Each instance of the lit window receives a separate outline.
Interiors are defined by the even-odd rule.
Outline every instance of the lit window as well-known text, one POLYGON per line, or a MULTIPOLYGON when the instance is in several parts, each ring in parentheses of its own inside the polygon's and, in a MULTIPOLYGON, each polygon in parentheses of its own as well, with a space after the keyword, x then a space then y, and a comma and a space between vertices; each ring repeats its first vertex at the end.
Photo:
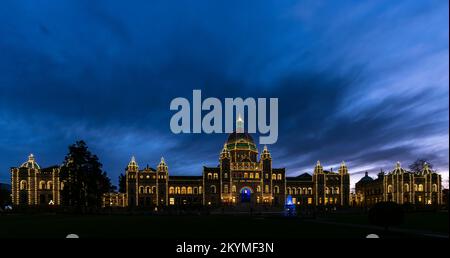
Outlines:
POLYGON ((249 177, 250 175, 250 179, 253 179, 254 177, 254 173, 250 173, 249 177))
POLYGON ((267 193, 269 192, 269 185, 265 185, 265 191, 264 189, 265 193, 267 193))
POLYGON ((272 174, 272 180, 276 180, 276 174, 272 174))
POLYGON ((212 173, 208 173, 207 175, 207 179, 211 180, 212 178, 212 173))
POLYGON ((419 184, 418 186, 418 190, 419 192, 423 192, 424 189, 422 184, 419 184))
POLYGON ((236 186, 234 184, 232 187, 232 192, 235 193, 236 191, 236 186))
POLYGON ((244 173, 244 178, 248 178, 248 173, 244 173))
POLYGON ((259 179, 259 173, 255 173, 255 179, 259 179))
POLYGON ((173 198, 169 198, 169 204, 171 205, 175 205, 175 199, 173 198))
POLYGON ((169 190, 169 194, 174 194, 174 187, 170 187, 169 190))
POLYGON ((214 173, 214 179, 218 179, 218 173, 214 173))
POLYGON ((282 180, 282 174, 278 174, 277 177, 278 180, 282 180))
POLYGON ((312 198, 308 198, 307 201, 310 206, 312 203, 312 198))
POLYGON ((23 180, 20 182, 20 190, 27 190, 27 181, 23 180))
POLYGON ((181 194, 186 194, 186 187, 181 187, 181 194))
POLYGON ((192 187, 188 187, 187 190, 187 194, 192 194, 193 192, 193 191, 192 187))
POLYGON ((280 191, 279 190, 279 187, 277 186, 274 187, 274 191, 277 195, 280 191))

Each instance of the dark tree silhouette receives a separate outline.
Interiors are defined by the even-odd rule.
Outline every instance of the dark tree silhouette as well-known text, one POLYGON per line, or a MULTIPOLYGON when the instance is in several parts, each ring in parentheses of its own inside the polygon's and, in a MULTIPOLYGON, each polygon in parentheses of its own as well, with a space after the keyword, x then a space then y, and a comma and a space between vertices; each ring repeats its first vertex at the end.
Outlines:
POLYGON ((369 211, 369 222, 374 225, 381 226, 388 230, 390 226, 396 226, 402 224, 404 220, 404 212, 401 206, 394 202, 379 202, 374 205, 369 211))
POLYGON ((125 193, 126 191, 126 178, 124 174, 122 172, 119 176, 119 192, 121 193, 125 193))
POLYGON ((61 193, 62 201, 64 205, 75 207, 80 211, 82 211, 86 208, 96 208, 101 207, 103 194, 112 190, 113 188, 110 180, 107 176, 106 172, 102 171, 102 165, 99 161, 97 156, 92 154, 84 141, 78 141, 69 147, 69 151, 61 168, 60 177, 64 184, 64 187, 61 193))
POLYGON ((425 161, 426 162, 431 170, 433 168, 433 166, 428 160, 421 158, 423 159, 418 159, 415 161, 410 165, 409 166, 410 171, 413 172, 418 173, 422 172, 424 165, 425 161))

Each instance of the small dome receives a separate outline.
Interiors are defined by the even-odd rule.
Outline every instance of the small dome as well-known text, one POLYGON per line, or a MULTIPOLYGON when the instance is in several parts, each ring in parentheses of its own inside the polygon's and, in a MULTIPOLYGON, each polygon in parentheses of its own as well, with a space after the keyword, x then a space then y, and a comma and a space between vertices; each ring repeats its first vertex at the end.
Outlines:
POLYGON ((368 172, 365 172, 365 176, 358 181, 358 183, 362 183, 369 182, 373 181, 373 177, 372 179, 369 175, 368 177, 368 172))
POLYGON ((40 169, 40 167, 36 162, 33 154, 30 154, 27 161, 23 163, 20 167, 22 168, 35 169, 40 169))

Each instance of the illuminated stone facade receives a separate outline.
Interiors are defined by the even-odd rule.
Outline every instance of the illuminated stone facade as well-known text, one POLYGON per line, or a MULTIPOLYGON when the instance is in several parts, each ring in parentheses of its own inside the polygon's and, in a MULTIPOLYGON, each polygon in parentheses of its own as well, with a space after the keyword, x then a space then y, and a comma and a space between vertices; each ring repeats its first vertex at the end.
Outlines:
POLYGON ((385 201, 392 201, 400 204, 411 203, 419 206, 424 205, 442 205, 442 180, 440 175, 432 171, 425 162, 423 169, 420 173, 415 173, 407 171, 397 162, 394 169, 387 174, 380 172, 377 179, 373 179, 366 174, 355 186, 355 201, 357 205, 370 207, 378 202, 385 201))
POLYGON ((35 160, 33 154, 30 154, 27 161, 20 166, 15 168, 11 168, 11 177, 12 201, 14 205, 60 205, 60 191, 63 185, 59 180, 59 175, 60 169, 58 166, 54 166, 46 168, 41 168, 35 160))
POLYGON ((330 205, 340 207, 349 206, 350 192, 350 181, 347 167, 343 162, 337 173, 330 171, 325 171, 319 161, 311 174, 305 173, 297 177, 286 177, 285 168, 272 168, 272 156, 266 146, 259 156, 258 151, 250 134, 243 132, 236 132, 230 134, 220 153, 218 167, 203 167, 203 172, 201 176, 177 176, 169 175, 169 169, 163 157, 156 169, 148 167, 141 169, 133 156, 126 169, 126 194, 111 194, 105 195, 105 206, 123 206, 146 208, 161 206, 232 206, 245 205, 256 206, 260 205, 275 206, 283 206, 288 195, 290 194, 295 205, 320 206, 330 205))
MULTIPOLYGON (((260 154, 250 134, 246 133, 241 129, 229 135, 219 155, 219 165, 214 167, 203 167, 202 175, 196 176, 180 176, 170 175, 168 166, 163 158, 155 169, 148 166, 140 169, 137 160, 132 157, 126 169, 126 193, 110 193, 103 195, 103 207, 122 207, 152 209, 165 206, 237 206, 241 205, 252 206, 283 206, 289 194, 294 204, 304 206, 327 206, 344 207, 349 205, 350 193, 350 183, 348 169, 343 161, 337 173, 324 170, 319 161, 311 174, 305 173, 296 177, 286 177, 286 172, 284 168, 273 168, 271 154, 266 146, 260 154)), ((31 154, 29 159, 19 167, 11 169, 13 200, 13 205, 60 205, 60 191, 64 186, 59 179, 60 168, 57 166, 41 169, 31 154)))

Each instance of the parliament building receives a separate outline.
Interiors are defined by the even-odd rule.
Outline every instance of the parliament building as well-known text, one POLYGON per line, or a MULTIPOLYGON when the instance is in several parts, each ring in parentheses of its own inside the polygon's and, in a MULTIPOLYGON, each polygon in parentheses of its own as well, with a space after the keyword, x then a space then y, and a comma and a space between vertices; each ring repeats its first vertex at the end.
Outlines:
MULTIPOLYGON (((300 206, 325 206, 344 207, 349 205, 350 195, 350 182, 348 170, 343 161, 337 172, 324 170, 319 160, 311 174, 305 173, 296 177, 286 177, 285 168, 273 168, 272 159, 269 149, 265 146, 260 154, 251 135, 238 128, 235 132, 230 134, 219 155, 219 164, 214 167, 204 167, 201 175, 193 176, 170 175, 169 168, 163 157, 155 169, 148 166, 140 168, 136 159, 132 157, 125 171, 126 181, 126 193, 108 193, 103 196, 103 207, 153 208, 167 206, 209 206, 213 207, 244 204, 254 206, 284 206, 288 197, 293 203, 300 206)), ((41 169, 32 153, 21 166, 11 168, 12 200, 14 205, 27 205, 31 206, 44 205, 59 205, 61 201, 60 192, 64 187, 64 183, 59 180, 60 166, 54 166, 41 169)))
POLYGON ((408 171, 401 167, 400 162, 397 162, 393 170, 386 174, 381 171, 376 179, 369 177, 367 171, 363 178, 356 183, 355 188, 355 201, 358 206, 367 207, 373 206, 376 202, 391 201, 400 204, 405 204, 410 203, 416 206, 435 205, 442 205, 442 180, 441 175, 431 170, 426 162, 424 165, 422 171, 416 173, 408 171))

